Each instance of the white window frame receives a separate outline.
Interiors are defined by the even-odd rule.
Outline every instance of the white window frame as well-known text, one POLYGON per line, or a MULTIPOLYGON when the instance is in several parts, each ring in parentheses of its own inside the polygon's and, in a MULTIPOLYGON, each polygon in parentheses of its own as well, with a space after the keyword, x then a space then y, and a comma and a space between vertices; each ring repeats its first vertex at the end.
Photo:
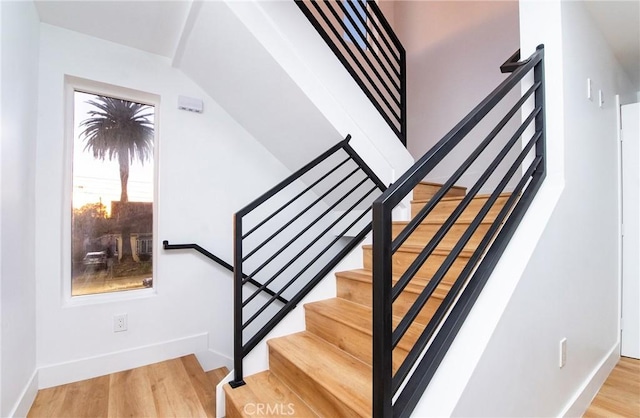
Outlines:
MULTIPOLYGON (((69 75, 65 75, 64 85, 65 90, 64 99, 64 147, 64 158, 65 162, 64 175, 64 199, 63 218, 61 223, 62 231, 62 262, 61 289, 63 293, 63 306, 68 307, 121 301, 133 299, 153 297, 157 294, 157 262, 153 262, 152 268, 153 286, 148 288, 86 295, 72 296, 72 267, 71 263, 72 255, 72 213, 73 183, 74 117, 74 92, 81 91, 98 95, 102 95, 154 106, 154 181, 153 204, 153 224, 152 229, 154 238, 158 235, 158 170, 160 111, 160 95, 69 75)), ((158 240, 153 238, 153 253, 158 254, 157 244, 158 240)))

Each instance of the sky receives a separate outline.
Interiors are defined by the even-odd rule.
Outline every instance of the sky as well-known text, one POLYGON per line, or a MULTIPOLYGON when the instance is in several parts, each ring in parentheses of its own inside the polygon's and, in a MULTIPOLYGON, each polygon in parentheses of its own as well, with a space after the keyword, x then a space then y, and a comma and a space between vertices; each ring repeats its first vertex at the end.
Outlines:
MULTIPOLYGON (((119 167, 117 160, 108 160, 102 161, 93 157, 92 152, 84 150, 85 143, 80 137, 80 123, 89 117, 88 113, 93 107, 85 102, 96 97, 94 95, 76 91, 74 97, 74 140, 73 173, 73 208, 79 208, 88 203, 97 203, 101 201, 107 208, 109 213, 112 200, 119 201, 121 192, 120 188, 119 167)), ((147 161, 143 166, 138 160, 131 164, 128 185, 128 191, 129 201, 146 202, 153 202, 153 195, 154 166, 153 161, 147 161)))

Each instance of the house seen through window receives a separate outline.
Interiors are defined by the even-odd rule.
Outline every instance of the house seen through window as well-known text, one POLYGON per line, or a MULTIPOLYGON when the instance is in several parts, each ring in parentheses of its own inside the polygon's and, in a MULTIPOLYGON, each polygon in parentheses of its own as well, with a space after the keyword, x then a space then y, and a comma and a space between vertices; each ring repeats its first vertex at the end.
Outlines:
POLYGON ((72 296, 139 289, 152 286, 153 258, 154 137, 155 108, 151 105, 79 91, 74 91, 73 177, 71 253, 72 259, 72 296))

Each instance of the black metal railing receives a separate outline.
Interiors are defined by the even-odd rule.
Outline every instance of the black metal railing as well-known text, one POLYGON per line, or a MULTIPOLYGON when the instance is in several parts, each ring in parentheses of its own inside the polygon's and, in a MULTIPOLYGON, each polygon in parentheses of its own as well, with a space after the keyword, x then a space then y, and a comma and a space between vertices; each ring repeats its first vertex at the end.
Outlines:
POLYGON ((405 50, 377 4, 376 0, 294 0, 350 74, 404 145, 406 145, 406 61, 405 50))
POLYGON ((371 231, 371 203, 387 188, 375 174, 349 145, 350 135, 237 213, 235 217, 235 236, 234 267, 235 276, 234 297, 234 380, 231 384, 234 388, 243 384, 243 359, 275 326, 371 231), (245 286, 251 279, 263 284, 256 290, 245 286), (273 304, 281 296, 289 301, 283 305, 273 304), (260 292, 268 287, 274 294, 269 297, 260 292))
MULTIPOLYGON (((170 244, 168 240, 163 240, 163 249, 168 250, 183 250, 188 249, 196 251, 233 273, 234 271, 233 266, 209 251, 197 244, 170 244)), ((275 296, 279 302, 286 304, 289 301, 279 296, 276 296, 274 292, 253 279, 243 275, 247 282, 260 289, 267 294, 271 296, 275 296)))
POLYGON ((506 63, 512 73, 464 119, 392 185, 373 203, 373 379, 373 409, 375 417, 409 416, 430 381, 545 177, 544 64, 544 48, 540 46, 527 61, 515 62, 515 54, 506 63), (480 174, 457 206, 405 271, 394 270, 392 257, 438 204, 452 186, 468 171, 480 174), (462 164, 451 164, 453 174, 407 225, 393 238, 392 211, 420 182, 445 160, 467 150, 462 164), (417 274, 427 260, 435 265, 435 272, 411 307, 394 327, 392 321, 393 303, 417 274), (393 350, 427 304, 436 309, 412 348, 394 373, 392 368, 393 350), (452 226, 463 212, 473 218, 447 254, 434 256, 434 249, 443 247, 443 238, 453 236, 452 226), (476 212, 471 212, 470 203, 480 190, 486 193, 482 207, 476 212), (447 291, 442 300, 432 297, 437 288, 447 291), (449 270, 455 274, 447 276, 448 283, 442 283, 449 270), (468 246, 473 236, 474 246, 468 246), (451 270, 455 263, 458 270, 451 270))

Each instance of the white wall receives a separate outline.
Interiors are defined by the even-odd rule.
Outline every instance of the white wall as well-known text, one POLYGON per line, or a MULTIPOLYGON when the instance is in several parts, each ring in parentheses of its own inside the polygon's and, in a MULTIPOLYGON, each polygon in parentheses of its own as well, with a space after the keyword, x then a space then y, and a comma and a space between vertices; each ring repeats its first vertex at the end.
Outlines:
MULTIPOLYGON (((563 142, 565 187, 549 222, 487 347, 454 411, 454 416, 580 416, 617 359, 619 339, 619 279, 618 263, 619 241, 617 184, 618 170, 615 95, 632 96, 632 88, 604 40, 580 2, 554 2, 550 5, 527 1, 522 8, 523 43, 530 46, 546 36, 539 31, 546 23, 562 20, 561 40, 543 39, 547 52, 565 54, 561 67, 554 64, 547 67, 547 81, 559 77, 564 80, 563 91, 547 88, 547 103, 564 103, 564 133, 563 137, 549 136, 548 142, 563 142), (604 108, 586 98, 586 80, 592 78, 595 91, 602 89, 605 96, 604 108), (562 368, 558 367, 559 341, 567 337, 567 364, 562 368)), ((552 171, 551 182, 556 181, 552 171)))
POLYGON ((204 352, 205 368, 230 364, 232 353, 232 283, 231 274, 194 252, 166 252, 161 249, 161 241, 166 239, 173 243, 198 243, 228 261, 232 260, 232 214, 290 173, 208 96, 165 58, 47 25, 42 23, 40 51, 39 130, 36 158, 36 245, 31 253, 36 255, 37 305, 37 353, 41 388, 140 365, 192 352, 204 352), (157 122, 159 132, 157 165, 158 169, 154 258, 156 265, 153 291, 96 298, 69 300, 63 293, 63 282, 69 280, 70 202, 70 159, 66 151, 70 138, 65 138, 64 79, 65 74, 160 95, 157 122), (196 114, 176 109, 178 94, 204 99, 204 114, 196 114), (128 331, 116 334, 112 330, 113 314, 128 313, 128 331))
MULTIPOLYGON (((408 148, 415 159, 419 158, 431 148, 509 75, 500 73, 500 65, 517 50, 519 44, 518 1, 396 1, 394 11, 395 27, 407 53, 408 115, 408 148)), ((428 175, 427 180, 445 182, 473 148, 474 149, 518 98, 517 92, 512 93, 504 104, 499 104, 500 113, 488 115, 490 123, 482 124, 459 145, 463 152, 455 152, 428 175)), ((519 118, 517 114, 488 149, 460 180, 457 184, 470 187, 518 127, 519 118)), ((500 179, 490 181, 484 191, 490 192, 500 179)), ((511 153, 508 158, 512 162, 517 154, 511 153)))
POLYGON ((34 379, 36 363, 36 295, 34 265, 35 224, 34 217, 35 194, 34 189, 35 179, 34 160, 36 140, 38 42, 39 23, 35 6, 30 2, 0 2, 1 68, 1 124, 0 171, 1 186, 0 191, 0 265, 1 269, 0 282, 0 417, 26 413, 26 409, 35 395, 37 384, 34 379))
POLYGON ((395 1, 395 28, 407 52, 409 150, 415 158, 422 156, 473 108, 493 90, 507 75, 501 73, 499 67, 519 46, 518 1, 431 1, 425 2, 395 1))

